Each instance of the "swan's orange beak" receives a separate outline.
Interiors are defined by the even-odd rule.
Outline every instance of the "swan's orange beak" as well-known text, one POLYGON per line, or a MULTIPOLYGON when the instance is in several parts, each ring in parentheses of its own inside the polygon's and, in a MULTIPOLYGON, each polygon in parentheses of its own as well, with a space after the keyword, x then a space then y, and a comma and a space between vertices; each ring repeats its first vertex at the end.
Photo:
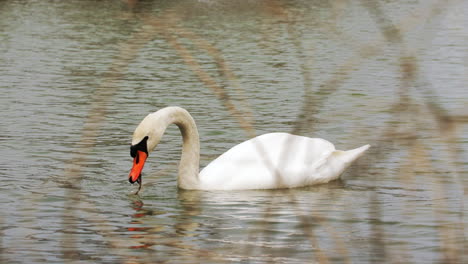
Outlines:
POLYGON ((133 166, 130 172, 129 177, 129 182, 133 184, 135 182, 139 180, 142 171, 146 160, 148 156, 148 154, 146 152, 138 150, 134 158, 133 162, 133 166))

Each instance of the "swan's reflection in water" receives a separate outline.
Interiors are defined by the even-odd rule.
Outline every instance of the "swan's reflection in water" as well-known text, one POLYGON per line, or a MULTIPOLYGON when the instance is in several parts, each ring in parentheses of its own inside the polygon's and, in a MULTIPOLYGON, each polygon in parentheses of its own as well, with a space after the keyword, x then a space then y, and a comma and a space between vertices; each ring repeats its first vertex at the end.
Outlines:
POLYGON ((150 201, 146 204, 139 196, 134 196, 130 206, 134 211, 127 229, 130 233, 127 239, 132 240, 130 248, 140 250, 138 258, 138 262, 144 262, 159 259, 159 260, 168 259, 180 261, 187 260, 193 260, 193 256, 208 257, 211 259, 218 259, 210 251, 204 250, 197 245, 196 241, 197 231, 201 224, 192 218, 199 215, 198 207, 193 206, 182 202, 180 208, 172 208, 161 206, 150 201))
POLYGON ((148 248, 154 245, 154 243, 148 239, 147 240, 146 234, 150 233, 154 233, 161 230, 159 226, 153 227, 145 226, 144 219, 145 216, 149 216, 155 213, 151 210, 147 210, 143 208, 144 202, 138 199, 137 200, 133 200, 131 205, 135 212, 132 216, 132 221, 130 222, 130 226, 127 230, 133 234, 129 237, 133 239, 131 240, 137 241, 137 245, 130 246, 130 248, 148 248))
MULTIPOLYGON (((346 206, 346 201, 341 199, 342 193, 347 191, 340 180, 330 184, 297 189, 244 191, 185 191, 172 187, 178 206, 170 206, 165 198, 158 197, 147 200, 135 196, 130 205, 134 211, 128 228, 130 232, 129 239, 133 241, 131 248, 145 250, 146 257, 157 255, 159 259, 169 258, 173 260, 181 261, 187 257, 198 256, 206 261, 237 260, 252 259, 252 255, 258 255, 260 260, 264 260, 302 255, 302 259, 310 257, 317 245, 311 245, 311 239, 320 236, 330 228, 323 221, 335 215, 337 219, 346 206)), ((145 192, 149 192, 156 187, 146 188, 145 192)))

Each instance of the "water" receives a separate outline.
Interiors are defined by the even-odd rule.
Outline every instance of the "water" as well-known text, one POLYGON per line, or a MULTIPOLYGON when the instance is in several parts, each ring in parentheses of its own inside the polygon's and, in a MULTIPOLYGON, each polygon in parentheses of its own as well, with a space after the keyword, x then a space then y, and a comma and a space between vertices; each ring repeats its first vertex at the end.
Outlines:
POLYGON ((463 0, 441 6, 425 2, 387 1, 379 7, 352 3, 309 1, 138 1, 134 4, 117 1, 12 1, 0 3, 0 80, 1 138, 0 197, 1 219, 0 262, 36 263, 91 262, 105 263, 162 262, 180 263, 207 262, 291 263, 318 262, 415 262, 462 261, 467 234, 465 208, 468 164, 466 126, 458 122, 454 131, 445 123, 438 122, 426 104, 430 102, 441 107, 436 111, 465 121, 467 100, 466 78, 468 21, 463 11, 468 7, 463 0), (202 166, 232 146, 250 137, 238 120, 251 111, 255 133, 295 130, 302 135, 325 138, 341 149, 349 149, 369 143, 374 148, 338 181, 330 184, 289 190, 229 192, 178 191, 175 180, 181 144, 178 129, 172 126, 145 167, 144 186, 140 196, 131 195, 137 189, 126 181, 130 166, 129 143, 133 130, 145 115, 168 105, 179 105, 191 111, 200 130, 202 166), (400 66, 402 53, 417 65, 418 77, 410 78, 410 112, 391 108, 399 99, 400 87, 406 83, 400 66), (379 23, 389 26, 389 21, 400 28, 403 42, 386 38, 379 23), (233 102, 240 113, 229 111, 226 102, 233 102), (397 135, 412 135, 418 139, 399 139, 397 135), (297 118, 307 104, 305 117, 297 118), (393 127, 398 134, 384 134, 393 127), (215 94, 220 91, 227 91, 223 97, 215 94), (307 89, 314 92, 310 99, 307 95, 307 89))

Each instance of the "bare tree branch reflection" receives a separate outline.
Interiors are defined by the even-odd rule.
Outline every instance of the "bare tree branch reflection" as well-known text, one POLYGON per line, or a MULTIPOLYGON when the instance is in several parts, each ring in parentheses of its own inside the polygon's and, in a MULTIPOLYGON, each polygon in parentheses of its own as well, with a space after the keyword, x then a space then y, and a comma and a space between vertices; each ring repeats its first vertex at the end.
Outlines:
MULTIPOLYGON (((443 257, 439 262, 450 263, 464 263, 467 258, 465 250, 468 246, 465 236, 466 231, 465 206, 468 190, 462 175, 461 160, 462 150, 451 147, 459 142, 462 129, 468 122, 468 115, 464 113, 452 113, 443 107, 421 69, 417 54, 405 41, 410 28, 428 24, 446 14, 447 6, 457 1, 438 1, 425 8, 421 15, 408 17, 394 22, 382 6, 382 1, 361 0, 361 5, 368 11, 384 40, 377 39, 366 42, 351 42, 351 37, 333 25, 328 27, 338 41, 348 42, 354 53, 335 68, 331 77, 315 87, 311 70, 314 61, 308 53, 297 27, 300 13, 285 1, 259 1, 260 9, 277 22, 285 25, 300 63, 304 91, 303 100, 298 104, 299 112, 290 128, 291 133, 298 134, 312 131, 323 108, 340 90, 355 68, 362 66, 365 60, 378 56, 386 46, 395 46, 399 52, 399 86, 395 90, 396 100, 389 110, 390 116, 387 125, 375 130, 373 147, 367 159, 350 168, 348 175, 367 175, 375 183, 379 180, 374 172, 393 152, 403 151, 408 159, 398 166, 398 176, 394 180, 403 182, 408 193, 416 187, 418 181, 431 180, 432 209, 435 217, 434 224, 437 228, 440 251, 443 257), (459 222, 447 221, 443 216, 444 209, 451 206, 443 177, 453 177, 463 191, 460 208, 459 222), (451 172, 440 177, 424 178, 427 171, 437 172, 437 165, 430 158, 434 155, 447 155, 451 172), (441 141, 445 146, 446 153, 432 153, 425 140, 426 134, 441 141), (426 127, 429 120, 437 127, 437 132, 426 127)), ((157 246, 179 249, 189 262, 195 260, 218 262, 229 262, 227 257, 207 249, 199 248, 188 243, 184 239, 201 226, 191 222, 191 218, 199 216, 203 209, 191 202, 190 194, 180 194, 183 213, 175 218, 174 231, 167 231, 165 225, 155 224, 150 235, 132 236, 131 243, 126 236, 113 232, 109 222, 81 192, 82 172, 95 145, 113 99, 118 93, 118 85, 128 70, 129 65, 138 55, 147 43, 156 38, 163 38, 182 60, 186 66, 223 106, 249 138, 255 136, 254 110, 247 101, 248 93, 220 49, 201 36, 183 27, 181 11, 185 7, 183 2, 171 10, 164 10, 159 16, 148 14, 137 16, 143 24, 125 43, 121 43, 119 51, 100 84, 94 92, 75 153, 64 173, 56 182, 66 189, 66 205, 62 216, 64 232, 61 243, 62 258, 66 261, 75 261, 82 257, 79 247, 78 223, 83 215, 93 225, 112 254, 125 263, 154 261, 158 256, 157 246), (211 57, 218 71, 218 76, 210 75, 196 58, 195 53, 202 53, 211 57), (136 257, 128 254, 127 248, 144 250, 147 255, 136 257), (192 48, 188 47, 187 42, 193 44, 192 48)), ((335 226, 319 211, 303 211, 293 193, 284 191, 299 223, 297 228, 307 237, 311 251, 311 260, 320 263, 332 263, 338 258, 340 262, 351 263, 355 262, 351 253, 355 245, 349 243, 346 235, 335 230, 335 226), (320 233, 327 233, 334 245, 334 251, 323 244, 320 233)), ((383 224, 386 209, 380 193, 374 188, 368 198, 369 210, 366 216, 370 229, 369 253, 375 262, 403 262, 414 259, 410 247, 404 243, 398 246, 400 252, 396 252, 389 245, 389 235, 383 224)), ((267 236, 267 231, 277 228, 274 222, 275 200, 271 200, 265 207, 261 220, 262 229, 254 229, 249 234, 237 257, 246 259, 255 254, 259 247, 251 247, 252 243, 261 243, 267 236)), ((132 216, 133 232, 137 234, 144 229, 138 229, 140 218, 158 213, 144 206, 144 201, 135 198, 132 205, 135 212, 132 216)), ((341 16, 352 3, 348 1, 331 1, 334 19, 339 21, 341 16)), ((138 8, 139 1, 129 0, 125 2, 130 9, 138 8)), ((412 206, 408 201, 402 211, 410 217, 412 206)), ((278 169, 270 166, 273 173, 281 180, 278 169)), ((265 257, 270 263, 277 263, 273 255, 265 257)), ((267 157, 263 146, 257 145, 258 151, 267 157)), ((259 45, 265 49, 272 48, 263 42, 259 45)), ((287 147, 282 160, 287 162, 287 147)), ((0 263, 3 249, 0 240, 0 263)), ((272 36, 265 34, 261 37, 265 40, 272 36)), ((272 164, 270 160, 264 159, 266 164, 272 164)))

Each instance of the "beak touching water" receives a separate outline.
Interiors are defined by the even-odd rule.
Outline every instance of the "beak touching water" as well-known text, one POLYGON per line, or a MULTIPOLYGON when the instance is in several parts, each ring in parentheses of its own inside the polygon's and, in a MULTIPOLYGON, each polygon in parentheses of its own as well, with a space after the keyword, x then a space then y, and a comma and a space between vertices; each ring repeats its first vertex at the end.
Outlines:
POLYGON ((133 166, 129 174, 129 182, 133 184, 135 182, 141 183, 141 173, 143 169, 146 160, 148 156, 149 155, 145 152, 140 150, 138 150, 134 158, 133 162, 133 166))

